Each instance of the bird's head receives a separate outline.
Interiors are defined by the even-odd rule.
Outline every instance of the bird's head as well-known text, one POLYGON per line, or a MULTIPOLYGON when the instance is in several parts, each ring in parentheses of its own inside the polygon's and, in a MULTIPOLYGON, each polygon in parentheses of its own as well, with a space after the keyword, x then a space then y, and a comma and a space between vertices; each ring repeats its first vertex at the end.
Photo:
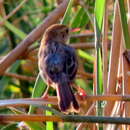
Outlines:
POLYGON ((69 29, 66 25, 58 24, 53 24, 55 25, 51 25, 45 32, 43 38, 43 40, 48 41, 53 40, 51 41, 55 41, 59 43, 66 43, 69 37, 69 29))

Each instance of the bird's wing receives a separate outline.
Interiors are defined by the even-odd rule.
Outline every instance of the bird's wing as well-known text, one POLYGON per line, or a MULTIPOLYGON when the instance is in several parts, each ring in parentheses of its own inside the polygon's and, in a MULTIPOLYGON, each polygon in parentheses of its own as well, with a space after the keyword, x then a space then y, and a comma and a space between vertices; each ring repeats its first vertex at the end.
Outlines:
POLYGON ((55 82, 59 82, 57 81, 61 78, 59 77, 62 72, 63 72, 64 60, 62 56, 58 53, 53 53, 49 55, 45 58, 45 70, 48 76, 51 80, 51 81, 55 82))
POLYGON ((65 57, 65 64, 66 62, 65 66, 66 72, 68 75, 70 80, 73 80, 76 74, 78 67, 78 62, 76 56, 75 49, 71 47, 67 46, 66 45, 64 50, 65 50, 66 57, 65 55, 66 59, 65 57))

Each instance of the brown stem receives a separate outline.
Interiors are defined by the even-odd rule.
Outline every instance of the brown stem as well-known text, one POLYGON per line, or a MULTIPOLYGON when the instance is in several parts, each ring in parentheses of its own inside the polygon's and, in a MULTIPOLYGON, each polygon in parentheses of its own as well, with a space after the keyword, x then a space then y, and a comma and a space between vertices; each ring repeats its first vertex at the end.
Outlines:
POLYGON ((69 45, 76 49, 94 49, 95 47, 94 43, 75 43, 73 45, 73 43, 69 45))
POLYGON ((106 95, 107 89, 107 85, 108 71, 108 49, 107 45, 108 41, 108 1, 106 1, 105 8, 104 20, 104 24, 103 31, 104 31, 102 41, 102 46, 103 60, 103 80, 104 92, 106 95))
POLYGON ((94 116, 85 116, 71 115, 55 116, 56 115, 52 116, 38 115, 27 115, 23 114, 21 115, 0 115, 0 120, 1 122, 10 121, 36 121, 41 122, 45 121, 44 122, 48 121, 59 122, 81 122, 96 123, 105 123, 120 124, 130 124, 130 118, 114 117, 106 117, 96 116, 98 117, 94 116))
POLYGON ((0 21, 0 26, 2 26, 6 20, 7 20, 17 12, 23 5, 24 4, 29 0, 23 0, 15 9, 6 16, 5 16, 1 22, 0 21))
MULTIPOLYGON (((71 38, 79 38, 90 37, 94 36, 94 35, 93 31, 92 33, 86 33, 88 34, 84 33, 76 34, 71 35, 71 38)), ((109 32, 108 35, 111 35, 111 32, 109 32)))
POLYGON ((81 77, 93 79, 93 74, 85 72, 78 70, 77 74, 81 76, 81 77))
MULTIPOLYGON (((28 104, 26 105, 32 104, 30 105, 37 104, 41 105, 46 104, 55 104, 56 106, 57 102, 57 97, 55 96, 49 96, 45 99, 41 98, 33 98, 13 99, 4 100, 0 100, 0 107, 15 106, 22 106, 28 104)), ((79 97, 79 95, 76 95, 78 102, 84 103, 86 100, 86 102, 89 101, 130 101, 130 95, 124 95, 126 96, 120 95, 102 95, 104 96, 100 95, 96 96, 89 95, 82 97, 84 98, 79 97)))
POLYGON ((22 55, 33 42, 34 42, 44 33, 45 29, 49 27, 51 25, 55 23, 63 16, 68 4, 68 1, 70 0, 64 0, 62 4, 61 4, 51 13, 50 14, 43 22, 42 24, 41 24, 37 27, 31 32, 30 32, 24 40, 13 50, 6 56, 0 61, 0 74, 1 74, 12 64, 18 59, 18 57, 22 55))
POLYGON ((17 74, 6 72, 5 71, 4 75, 7 76, 15 78, 22 80, 33 81, 37 80, 36 79, 35 77, 31 77, 17 74))
MULTIPOLYGON (((91 112, 92 114, 94 107, 95 109, 95 103, 93 103, 90 107, 89 109, 85 115, 86 116, 91 115, 91 112)), ((85 125, 85 123, 81 123, 77 126, 76 130, 82 130, 85 125)))
MULTIPOLYGON (((121 40, 122 32, 121 28, 120 17, 119 13, 118 0, 116 0, 115 5, 115 10, 113 27, 112 42, 111 46, 110 59, 109 70, 108 75, 107 90, 107 94, 114 94, 116 93, 117 73, 118 75, 119 59, 120 54, 121 40)), ((114 105, 114 101, 113 103, 108 102, 106 105, 105 110, 105 115, 110 115, 111 112, 114 105)))

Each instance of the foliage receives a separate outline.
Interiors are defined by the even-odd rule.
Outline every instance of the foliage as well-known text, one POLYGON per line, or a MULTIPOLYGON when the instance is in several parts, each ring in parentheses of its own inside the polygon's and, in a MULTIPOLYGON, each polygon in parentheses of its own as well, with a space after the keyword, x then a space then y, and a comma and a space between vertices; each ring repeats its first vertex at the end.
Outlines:
MULTIPOLYGON (((117 90, 117 94, 124 94, 123 89, 125 90, 122 85, 125 78, 121 82, 113 81, 113 85, 115 82, 115 89, 117 85, 118 86, 122 87, 122 91, 119 87, 112 91, 105 87, 108 87, 110 82, 109 80, 112 75, 111 70, 111 63, 114 62, 110 55, 113 53, 118 55, 116 49, 120 48, 113 48, 112 44, 109 43, 117 44, 112 42, 118 39, 113 36, 115 36, 114 27, 117 26, 113 23, 117 20, 113 15, 113 13, 115 17, 118 14, 120 18, 121 28, 120 35, 125 38, 120 39, 120 43, 124 44, 126 50, 130 48, 129 41, 130 41, 129 32, 129 20, 127 17, 127 11, 129 14, 130 3, 126 4, 125 0, 120 1, 118 2, 117 0, 108 2, 105 0, 70 0, 68 6, 64 15, 59 21, 59 23, 65 24, 72 29, 77 30, 71 34, 69 44, 75 46, 79 43, 79 47, 77 49, 77 54, 79 62, 79 70, 77 76, 75 80, 75 86, 83 89, 83 94, 87 95, 91 94, 92 95, 101 94, 99 95, 108 94, 115 94, 117 90), (103 77, 106 75, 110 77, 106 81, 107 86, 105 86, 104 82, 105 78, 103 77), (104 54, 108 55, 107 57, 103 58, 104 54), (86 46, 90 43, 91 47, 86 46), (111 47, 111 49, 108 48, 109 44, 111 47), (83 49, 82 45, 86 45, 83 49), (104 76, 104 72, 108 72, 105 74, 104 76), (118 8, 118 11, 115 9, 118 8), (107 62, 107 65, 104 63, 107 62), (105 51, 105 47, 107 48, 105 51)), ((41 23, 53 10, 59 6, 60 0, 55 1, 53 0, 30 0, 26 1, 18 11, 13 15, 7 19, 4 17, 15 9, 23 0, 6 0, 0 3, 0 60, 3 60, 6 55, 13 50, 16 46, 20 44, 20 41, 25 39, 26 36, 41 23)), ((0 98, 3 99, 27 98, 32 97, 32 98, 41 97, 45 90, 46 84, 40 78, 38 74, 37 57, 37 53, 38 49, 37 47, 40 43, 41 38, 35 42, 30 48, 35 48, 27 54, 21 56, 14 64, 10 66, 7 72, 0 76, 0 98), (14 76, 9 76, 8 72, 9 73, 17 74, 14 76), (29 76, 33 79, 38 79, 36 80, 29 80, 29 76), (19 79, 16 75, 19 75, 19 79)), ((28 127, 32 129, 46 128, 47 130, 58 129, 69 129, 67 128, 75 129, 77 125, 69 123, 59 123, 49 122, 45 123, 37 122, 33 122, 24 122, 22 127, 28 127)), ((46 112, 40 109, 36 109, 36 107, 31 106, 20 109, 20 113, 16 112, 16 114, 21 114, 22 112, 31 114, 36 113, 44 114, 49 115, 54 115, 50 112, 46 111, 46 112)), ((98 102, 97 106, 92 109, 97 108, 96 112, 90 113, 90 115, 104 115, 110 116, 114 106, 108 109, 108 115, 103 110, 107 110, 107 104, 106 109, 103 108, 104 102, 98 102)), ((88 101, 87 104, 81 104, 81 111, 78 115, 85 115, 90 109, 94 101, 92 102, 88 101)), ((20 124, 16 122, 12 124, 7 123, 7 126, 0 122, 0 128, 5 129, 15 129, 20 124)), ((14 114, 14 110, 13 112, 12 109, 6 109, 0 108, 0 114, 14 114)), ((117 63, 117 72, 119 72, 123 75, 125 71, 129 71, 124 67, 122 71, 119 66, 121 66, 121 63, 117 63)), ((86 124, 86 128, 94 129, 96 126, 96 124, 86 124)), ((53 96, 57 95, 56 94, 55 90, 51 89, 49 91, 49 95, 53 96)), ((119 62, 120 62, 123 55, 123 51, 120 51, 121 56, 118 56, 119 62)), ((82 92, 80 90, 74 88, 74 91, 77 91, 78 94, 82 92)), ((120 75, 116 74, 116 80, 120 75)), ((50 108, 54 106, 49 104, 50 108)), ((103 126, 98 128, 103 129, 103 126)), ((122 115, 121 111, 119 114, 122 115)))

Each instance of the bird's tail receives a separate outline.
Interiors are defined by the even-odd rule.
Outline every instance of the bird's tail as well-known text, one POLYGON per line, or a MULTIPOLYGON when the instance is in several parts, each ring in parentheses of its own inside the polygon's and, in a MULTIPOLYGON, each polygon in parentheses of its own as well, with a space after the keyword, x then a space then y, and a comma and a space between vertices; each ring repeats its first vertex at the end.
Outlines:
POLYGON ((57 87, 56 91, 57 89, 58 102, 59 106, 61 110, 61 111, 66 112, 78 112, 79 110, 79 106, 77 101, 73 93, 68 80, 67 79, 66 75, 62 74, 60 78, 61 79, 58 83, 57 87))

